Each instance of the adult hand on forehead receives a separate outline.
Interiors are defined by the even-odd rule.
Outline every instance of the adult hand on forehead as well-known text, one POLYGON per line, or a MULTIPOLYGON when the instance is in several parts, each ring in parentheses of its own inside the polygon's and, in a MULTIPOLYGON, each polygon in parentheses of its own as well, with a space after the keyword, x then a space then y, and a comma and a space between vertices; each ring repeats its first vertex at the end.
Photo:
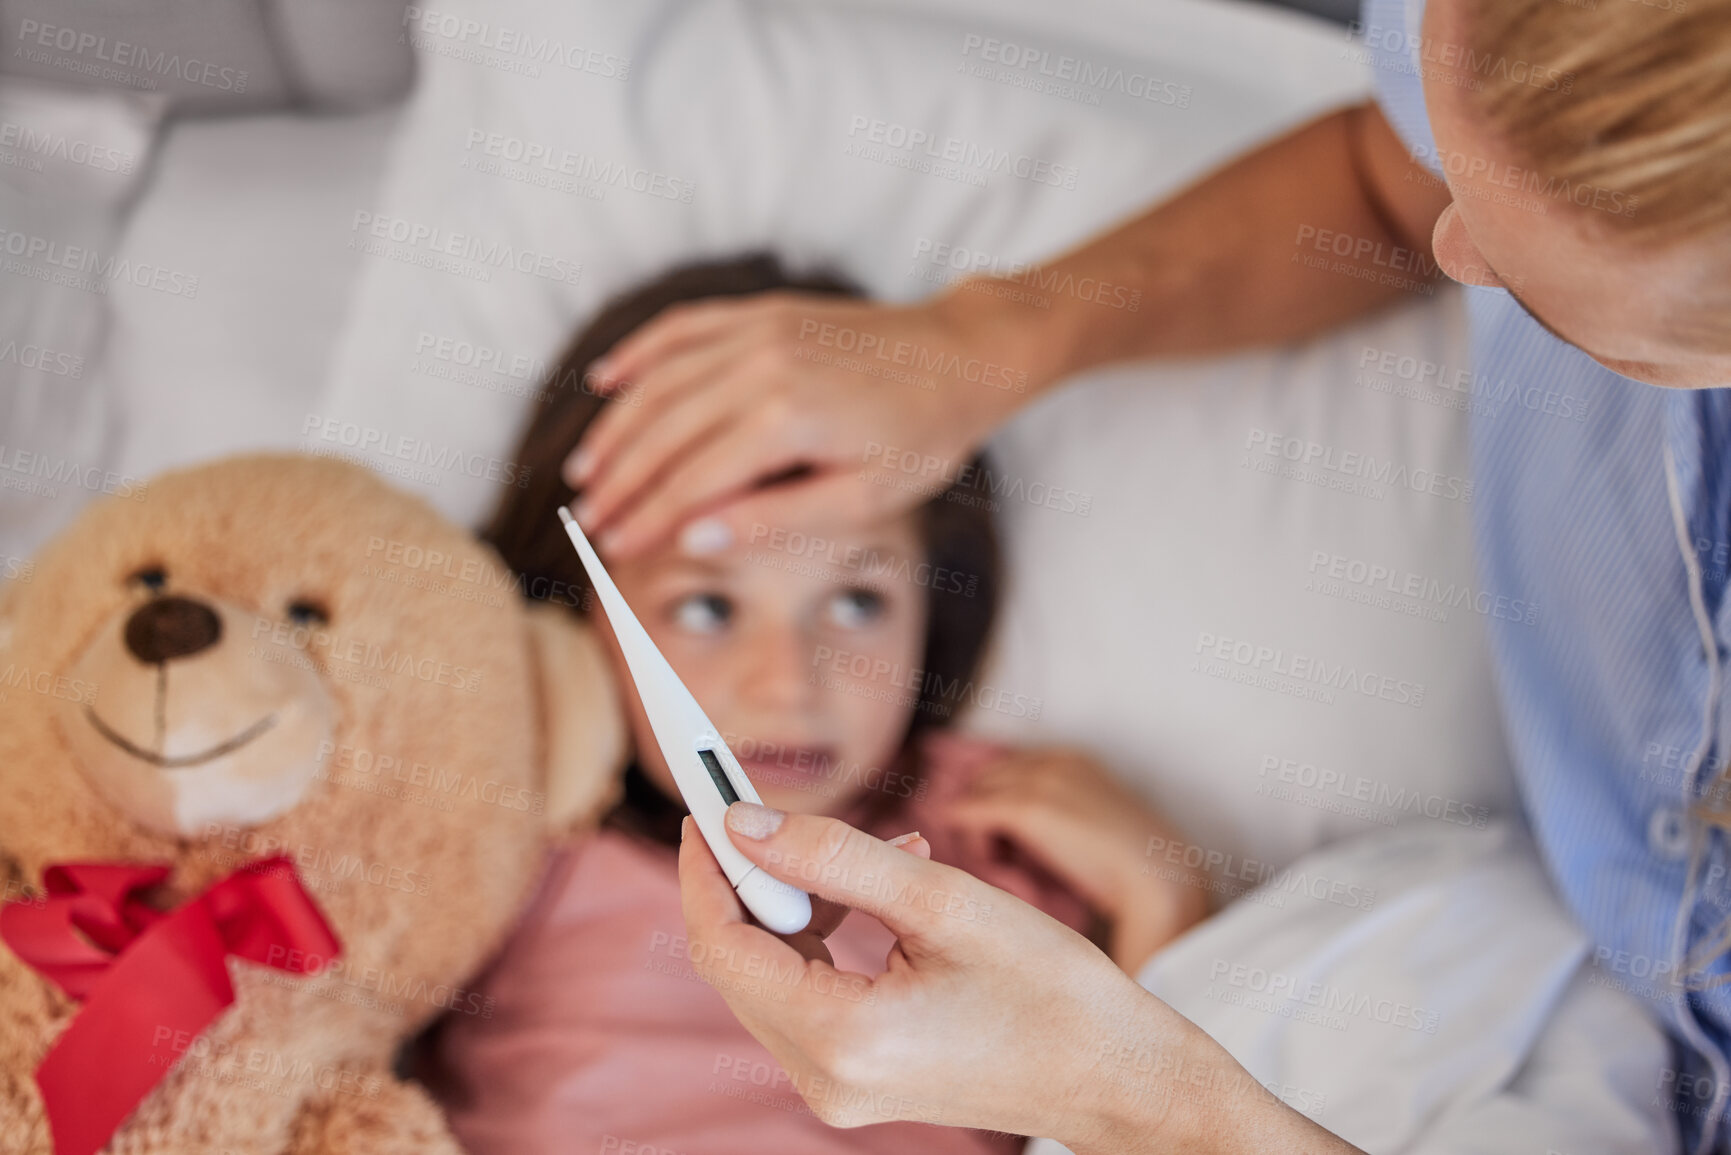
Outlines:
POLYGON ((745 539, 753 525, 876 520, 927 500, 959 478, 976 446, 1045 379, 1023 334, 1002 331, 1002 316, 981 293, 953 293, 919 305, 893 307, 815 295, 780 292, 674 306, 638 330, 590 369, 596 389, 633 398, 633 404, 605 406, 565 464, 565 477, 581 494, 574 513, 602 552, 622 560, 678 536, 687 553, 712 553, 745 539))
POLYGON ((735 803, 727 821, 735 845, 762 870, 813 894, 812 928, 783 940, 751 922, 701 836, 688 818, 679 856, 682 897, 693 966, 718 990, 745 1027, 776 1056, 815 1115, 838 1128, 903 1119, 1053 1137, 1080 1154, 1145 1152, 1352 1152, 1357 1150, 1278 1101, 1204 1033, 1139 986, 1082 937, 1033 907, 956 869, 929 861, 917 835, 897 847, 836 820, 735 803), (871 977, 839 971, 822 942, 851 907, 879 919, 898 936, 883 973, 871 977), (740 972, 770 978, 749 984, 736 981, 740 972))

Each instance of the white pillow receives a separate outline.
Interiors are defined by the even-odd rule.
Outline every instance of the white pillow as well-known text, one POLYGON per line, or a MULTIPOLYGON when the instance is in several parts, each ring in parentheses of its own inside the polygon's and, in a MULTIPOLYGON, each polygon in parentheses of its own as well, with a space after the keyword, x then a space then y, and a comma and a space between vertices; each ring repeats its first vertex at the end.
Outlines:
POLYGON ((166 102, 157 94, 80 89, 0 75, 0 574, 14 568, 88 500, 103 494, 140 494, 138 476, 123 476, 116 468, 117 407, 95 368, 108 339, 110 293, 157 275, 119 252, 120 225, 149 168, 166 102))
MULTIPOLYGON (((1363 76, 1341 53, 1342 33, 1289 15, 1190 0, 1144 11, 1118 1, 1067 7, 1064 22, 1089 31, 1019 33, 1001 16, 912 14, 887 7, 726 2, 561 5, 458 0, 411 21, 423 72, 379 199, 357 207, 351 241, 371 251, 329 393, 307 420, 307 449, 342 452, 387 447, 368 456, 456 517, 478 522, 491 506, 527 402, 511 367, 545 362, 602 299, 678 262, 761 247, 840 266, 881 297, 914 298, 932 291, 930 256, 939 242, 1004 263, 1047 254, 1101 229, 1261 137, 1363 92, 1363 76), (1008 59, 1103 81, 1056 94, 1028 89, 1041 70, 993 63, 1008 59), (936 175, 907 168, 929 149, 965 156, 936 175), (934 142, 911 150, 870 140, 923 132, 934 142), (971 75, 982 67, 1010 82, 971 75), (847 155, 865 145, 878 159, 847 155)), ((1015 9, 1051 25, 1047 6, 1022 1, 1015 9)))
POLYGON ((1139 365, 1090 376, 1021 415, 994 443, 1012 587, 972 725, 1010 740, 1082 742, 1143 789, 1183 830, 1182 846, 1156 847, 1155 856, 1201 859, 1220 877, 1222 898, 1244 893, 1263 872, 1336 838, 1427 818, 1468 827, 1516 807, 1483 633, 1486 614, 1536 616, 1522 591, 1480 590, 1474 569, 1465 413, 1470 393, 1430 387, 1440 377, 1457 384, 1466 361, 1461 294, 1442 291, 1300 348, 1169 367, 1139 365))
POLYGON ((357 116, 312 117, 283 115, 178 120, 166 130, 149 189, 137 205, 120 246, 121 257, 180 274, 160 289, 123 283, 109 297, 115 323, 106 352, 95 372, 114 391, 126 414, 119 461, 122 472, 142 477, 223 454, 296 447, 303 417, 323 388, 362 258, 344 242, 355 205, 367 203, 382 176, 383 158, 400 109, 357 116))
MULTIPOLYGON (((461 520, 481 521, 515 472, 509 456, 537 381, 575 326, 606 297, 681 261, 763 247, 839 266, 883 298, 918 298, 979 253, 996 266, 1045 256, 1107 226, 1268 135, 1364 93, 1343 31, 1270 9, 1202 2, 951 3, 946 16, 889 4, 725 2, 561 6, 460 0, 418 21, 423 74, 378 200, 357 207, 351 240, 370 250, 329 391, 303 422, 302 447, 366 459, 461 520), (935 174, 899 139, 917 130, 963 158, 935 174), (969 163, 970 153, 1011 158, 1003 172, 969 163)), ((1459 302, 1446 294, 1302 350, 1109 374, 1032 410, 999 440, 1007 475, 1093 496, 1086 518, 1013 499, 1004 503, 1013 591, 972 725, 1022 740, 1076 740, 1100 751, 1185 829, 1180 852, 1239 875, 1222 893, 1246 890, 1245 878, 1337 836, 1427 816, 1469 824, 1513 805, 1477 614, 1454 605, 1441 623, 1383 609, 1305 588, 1306 579, 1363 561, 1440 586, 1472 582, 1466 503, 1398 487, 1377 499, 1244 469, 1241 458, 1288 436, 1433 472, 1457 490, 1467 471, 1460 413, 1355 383, 1365 348, 1394 352, 1386 387, 1404 387, 1405 364, 1461 365, 1459 302), (1229 644, 1223 678, 1190 669, 1206 637, 1318 660, 1325 676, 1355 675, 1331 703, 1243 686, 1229 644)))

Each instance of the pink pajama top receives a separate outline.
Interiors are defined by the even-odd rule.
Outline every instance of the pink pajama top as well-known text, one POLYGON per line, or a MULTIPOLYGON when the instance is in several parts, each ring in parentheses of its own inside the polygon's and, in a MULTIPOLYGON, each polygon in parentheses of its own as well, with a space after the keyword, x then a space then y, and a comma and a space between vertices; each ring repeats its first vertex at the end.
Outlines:
MULTIPOLYGON (((844 1130, 831 1128, 812 1114, 777 1061, 736 1020, 719 994, 698 977, 687 956, 675 850, 615 831, 602 829, 556 853, 524 920, 480 987, 482 1012, 451 1015, 440 1039, 436 1068, 452 1130, 473 1155, 539 1155, 616 1152, 620 1155, 903 1155, 1001 1155, 1021 1149, 1019 1137, 912 1122, 888 1122, 844 1130)), ((944 834, 938 813, 978 760, 979 744, 944 738, 927 764, 928 797, 904 809, 892 834, 919 827, 932 844, 934 858, 967 868, 1079 928, 1088 916, 1080 901, 1039 870, 982 855, 944 834)), ((827 940, 838 969, 869 975, 881 972, 894 938, 880 923, 855 911, 827 940)), ((770 986, 779 980, 741 961, 734 982, 770 986)))

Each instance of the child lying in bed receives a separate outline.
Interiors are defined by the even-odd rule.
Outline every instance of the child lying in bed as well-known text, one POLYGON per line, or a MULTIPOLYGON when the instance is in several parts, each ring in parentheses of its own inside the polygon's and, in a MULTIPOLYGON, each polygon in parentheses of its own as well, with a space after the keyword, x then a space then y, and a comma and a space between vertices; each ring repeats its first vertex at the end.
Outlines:
MULTIPOLYGON (((920 829, 937 860, 958 865, 1092 934, 1131 972, 1205 912, 1204 888, 1143 872, 1144 848, 1162 821, 1088 759, 1062 752, 1011 752, 943 732, 968 693, 996 605, 998 559, 989 513, 955 493, 880 524, 783 527, 701 560, 667 549, 610 571, 650 634, 718 726, 769 806, 836 815, 885 838, 920 829)), ((575 840, 552 861, 529 913, 484 982, 492 1016, 453 1016, 436 1039, 435 1075, 458 1137, 475 1153, 643 1151, 698 1155, 914 1151, 971 1155, 1019 1149, 1018 1138, 901 1122, 835 1131, 813 1117, 779 1067, 689 966, 675 863, 683 807, 601 615, 595 615, 613 654, 635 749, 620 802, 594 834, 575 840)), ((580 607, 587 582, 554 514, 574 497, 558 467, 607 402, 579 386, 589 364, 662 309, 686 300, 776 289, 845 294, 847 287, 825 277, 790 278, 768 257, 682 269, 610 305, 573 343, 517 454, 535 483, 512 491, 487 534, 531 590, 580 607)), ((894 938, 879 924, 855 914, 827 939, 838 967, 866 973, 881 971, 894 938)), ((740 959, 736 981, 767 986, 779 980, 740 959)))

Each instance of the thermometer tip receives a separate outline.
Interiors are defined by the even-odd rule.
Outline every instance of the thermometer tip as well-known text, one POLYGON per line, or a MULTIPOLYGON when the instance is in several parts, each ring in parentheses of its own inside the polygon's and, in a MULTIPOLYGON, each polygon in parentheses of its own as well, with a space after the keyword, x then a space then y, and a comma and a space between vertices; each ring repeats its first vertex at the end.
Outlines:
POLYGON ((562 523, 568 526, 574 521, 570 511, 563 505, 558 508, 558 514, 562 523))

